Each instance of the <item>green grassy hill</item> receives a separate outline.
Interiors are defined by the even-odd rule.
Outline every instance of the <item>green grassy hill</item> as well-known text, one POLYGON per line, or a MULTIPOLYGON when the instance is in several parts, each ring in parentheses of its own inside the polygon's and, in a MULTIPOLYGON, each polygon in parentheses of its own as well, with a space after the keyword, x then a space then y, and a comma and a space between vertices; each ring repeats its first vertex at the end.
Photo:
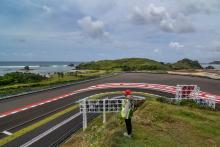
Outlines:
POLYGON ((175 69, 202 69, 202 67, 198 61, 193 61, 189 59, 185 59, 187 58, 183 59, 179 61, 178 61, 171 66, 175 69))
POLYGON ((101 116, 89 123, 88 129, 84 132, 81 131, 76 134, 68 141, 61 147, 76 147, 80 146, 85 147, 91 146, 100 147, 143 147, 147 146, 156 147, 179 147, 183 146, 202 147, 211 146, 215 147, 220 146, 220 113, 213 111, 204 109, 200 109, 187 106, 172 105, 166 103, 162 103, 153 99, 152 100, 148 100, 135 111, 132 121, 133 123, 133 137, 131 138, 124 137, 123 134, 125 131, 125 126, 124 121, 118 115, 112 114, 108 115, 107 122, 104 126, 102 123, 102 116, 101 116))
POLYGON ((148 59, 142 58, 123 58, 125 59, 109 60, 105 60, 95 61, 84 63, 81 64, 76 67, 76 69, 81 69, 100 70, 113 70, 132 71, 151 70, 163 70, 182 69, 186 69, 201 68, 201 65, 197 62, 199 61, 193 61, 188 59, 184 59, 173 64, 165 64, 162 62, 160 62, 148 59))

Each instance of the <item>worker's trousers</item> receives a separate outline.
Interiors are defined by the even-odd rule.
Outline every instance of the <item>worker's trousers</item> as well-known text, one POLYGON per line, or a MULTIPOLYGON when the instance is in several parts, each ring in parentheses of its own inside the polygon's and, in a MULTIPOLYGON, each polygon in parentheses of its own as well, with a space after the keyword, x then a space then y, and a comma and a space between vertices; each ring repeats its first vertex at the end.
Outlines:
POLYGON ((125 119, 126 126, 128 135, 130 135, 132 132, 132 128, 131 119, 125 119))

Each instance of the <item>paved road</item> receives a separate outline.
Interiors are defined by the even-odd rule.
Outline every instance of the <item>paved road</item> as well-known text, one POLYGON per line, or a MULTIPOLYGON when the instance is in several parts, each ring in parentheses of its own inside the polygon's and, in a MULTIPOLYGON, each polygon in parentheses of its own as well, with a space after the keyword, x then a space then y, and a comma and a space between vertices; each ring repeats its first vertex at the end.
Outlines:
MULTIPOLYGON (((65 101, 60 101, 60 103, 50 103, 25 111, 6 117, 2 118, 0 122, 0 132, 2 132, 6 130, 11 133, 14 133, 46 117, 46 116, 42 118, 38 119, 35 120, 28 123, 25 123, 28 120, 30 120, 45 113, 45 114, 52 110, 55 108, 64 106, 60 104, 66 104, 78 101, 79 100, 88 96, 103 92, 109 92, 119 90, 121 91, 127 89, 125 88, 117 88, 115 89, 104 89, 87 92, 85 92, 78 94, 74 97, 74 99, 70 97, 66 98, 65 101), (23 124, 24 123, 24 125, 19 126, 19 124, 23 124)), ((42 138, 36 140, 35 138, 33 142, 31 142, 31 146, 37 147, 40 146, 49 146, 54 143, 55 143, 64 135, 68 132, 71 131, 71 133, 73 133, 82 127, 82 116, 80 115, 75 118, 66 124, 50 133, 42 138)), ((41 126, 34 130, 6 144, 5 146, 12 147, 20 146, 27 143, 29 141, 36 137, 36 136, 44 134, 47 131, 52 127, 66 120, 80 111, 77 109, 66 114, 53 120, 46 124, 41 126)), ((157 91, 146 90, 140 89, 136 89, 132 88, 132 90, 136 91, 140 91, 149 92, 156 94, 160 94, 168 96, 172 96, 173 95, 157 91)), ((5 137, 8 136, 2 133, 2 134, 0 135, 0 139, 5 137)), ((90 120, 96 116, 98 116, 93 114, 89 119, 90 120)), ((118 94, 114 95, 117 96, 118 94)))
POLYGON ((116 76, 98 80, 84 83, 70 86, 63 87, 46 91, 42 91, 42 92, 25 95, 16 97, 12 99, 1 100, 0 103, 0 113, 9 110, 26 105, 53 97, 59 96, 80 89, 88 87, 94 85, 104 83, 125 82, 131 82, 150 83, 163 84, 170 85, 174 86, 178 84, 194 84, 198 85, 201 89, 202 91, 209 92, 213 94, 220 95, 220 80, 206 79, 207 78, 192 77, 176 75, 162 74, 137 73, 126 73, 124 74, 120 74, 116 76))
MULTIPOLYGON (((60 100, 49 103, 27 110, 1 118, 0 121, 0 132, 4 132, 2 131, 7 130, 14 131, 20 129, 20 128, 30 124, 33 122, 27 123, 26 124, 18 127, 14 127, 29 121, 27 120, 32 120, 36 118, 36 116, 42 116, 42 117, 38 119, 38 120, 43 118, 51 114, 52 113, 56 113, 54 112, 57 108, 58 109, 57 111, 63 110, 64 109, 71 105, 73 105, 79 100, 86 97, 99 93, 106 92, 110 92, 118 90, 122 91, 126 89, 127 88, 117 88, 113 89, 105 89, 89 91, 77 94, 73 95, 75 96, 70 96, 60 100)), ((136 91, 141 91, 148 92, 159 95, 166 95, 167 97, 171 97, 174 95, 156 91, 148 90, 136 89, 132 88, 136 91)), ((33 120, 36 121, 38 121, 37 120, 33 120)), ((0 136, 1 138, 1 133, 0 136)))
MULTIPOLYGON (((215 94, 220 95, 220 81, 202 78, 181 76, 177 75, 157 74, 135 73, 127 73, 123 74, 117 75, 116 76, 85 83, 69 86, 42 92, 25 95, 6 100, 0 101, 0 113, 8 110, 26 105, 31 103, 36 102, 50 98, 68 93, 72 91, 88 87, 94 85, 104 83, 127 82, 153 83, 170 85, 185 84, 196 84, 200 86, 201 90, 209 92, 215 94)), ((46 113, 51 112, 58 108, 60 108, 92 94, 107 91, 114 91, 117 89, 109 89, 107 90, 103 90, 86 92, 67 97, 63 99, 56 101, 28 110, 9 116, 0 119, 0 132, 6 130, 10 129, 12 133, 20 129, 33 123, 39 119, 33 121, 28 123, 25 123, 27 121, 36 118, 37 116, 44 115, 41 119, 47 116, 46 113), (18 125, 24 123, 24 125, 16 127, 14 127, 18 125)), ((49 123, 38 128, 31 132, 16 139, 6 146, 16 146, 21 145, 25 143, 40 134, 48 130, 50 127, 55 125, 77 113, 79 111, 74 111, 64 115, 54 120, 49 123)), ((56 130, 52 133, 41 139, 31 146, 47 146, 58 139, 66 132, 71 128, 76 130, 82 126, 80 124, 81 120, 81 116, 79 116, 74 119, 62 127, 56 130)), ((161 94, 171 96, 167 94, 155 91, 149 91, 156 94, 161 94)), ((0 137, 1 138, 7 135, 1 134, 0 137)), ((123 90, 122 88, 118 90, 123 90)))

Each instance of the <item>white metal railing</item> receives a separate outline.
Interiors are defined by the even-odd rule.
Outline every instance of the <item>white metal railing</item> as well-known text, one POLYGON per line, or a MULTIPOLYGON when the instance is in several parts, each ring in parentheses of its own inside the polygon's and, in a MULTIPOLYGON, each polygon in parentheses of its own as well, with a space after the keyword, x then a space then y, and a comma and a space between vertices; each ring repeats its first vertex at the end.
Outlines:
MULTIPOLYGON (((118 96, 111 98, 112 99, 107 98, 95 100, 89 99, 84 99, 84 100, 80 102, 80 111, 83 116, 83 129, 84 131, 87 127, 87 113, 98 113, 103 114, 103 123, 107 122, 106 121, 106 113, 112 113, 110 112, 116 113, 121 111, 121 107, 123 102, 124 102, 124 96, 118 96)), ((145 97, 139 96, 133 96, 133 100, 138 101, 136 100, 141 100, 145 99, 145 97)))
POLYGON ((199 96, 200 88, 196 85, 177 85, 176 90, 176 94, 175 98, 170 98, 171 101, 179 101, 189 99, 193 100, 197 103, 201 105, 210 107, 214 109, 215 109, 216 101, 216 97, 214 96, 201 97, 199 96))

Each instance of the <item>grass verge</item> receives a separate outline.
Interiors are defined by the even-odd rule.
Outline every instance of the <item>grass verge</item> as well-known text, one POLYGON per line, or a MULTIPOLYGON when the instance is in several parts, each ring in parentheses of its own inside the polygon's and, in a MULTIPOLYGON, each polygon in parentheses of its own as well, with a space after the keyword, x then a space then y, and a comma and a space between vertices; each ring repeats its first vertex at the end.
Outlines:
POLYGON ((159 102, 154 99, 150 99, 143 104, 135 111, 133 119, 133 138, 127 138, 122 135, 125 130, 124 120, 121 119, 119 115, 112 114, 108 116, 107 122, 104 126, 102 123, 102 117, 93 120, 89 125, 88 129, 84 132, 80 131, 76 134, 68 141, 61 147, 73 147, 75 146, 80 147, 85 147, 89 146, 100 147, 104 146, 107 147, 129 147, 136 146, 140 147, 151 146, 172 146, 193 146, 197 147, 208 146, 220 146, 220 113, 208 110, 189 107, 190 106, 181 106, 168 104, 159 102))

